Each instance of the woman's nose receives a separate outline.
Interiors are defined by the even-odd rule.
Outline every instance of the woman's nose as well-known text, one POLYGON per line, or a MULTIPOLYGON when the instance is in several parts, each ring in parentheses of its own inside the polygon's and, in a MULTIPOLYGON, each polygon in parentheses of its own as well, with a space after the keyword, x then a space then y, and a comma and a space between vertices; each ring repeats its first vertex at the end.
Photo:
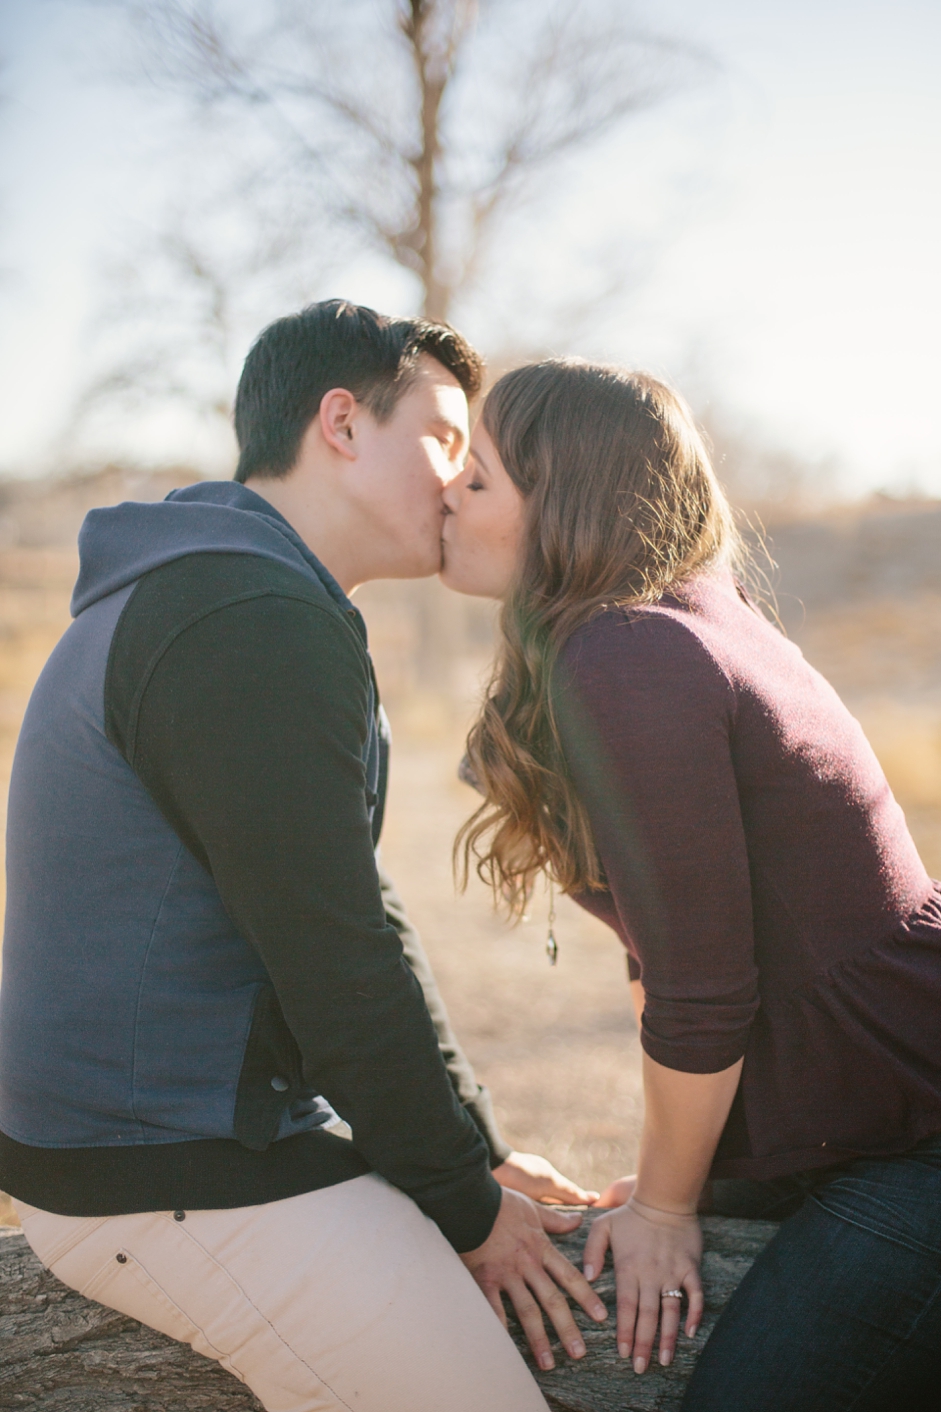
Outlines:
POLYGON ((443 487, 442 495, 444 506, 445 514, 453 514, 457 511, 460 497, 459 488, 462 477, 460 474, 443 487))

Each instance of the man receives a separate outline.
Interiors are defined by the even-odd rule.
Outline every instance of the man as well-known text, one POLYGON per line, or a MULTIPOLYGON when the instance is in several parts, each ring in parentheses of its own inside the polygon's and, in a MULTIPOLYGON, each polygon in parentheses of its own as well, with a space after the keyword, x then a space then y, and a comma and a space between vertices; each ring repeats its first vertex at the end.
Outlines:
POLYGON ((433 574, 440 562, 441 486, 460 466, 467 443, 467 399, 480 388, 478 356, 452 329, 329 301, 270 326, 249 353, 235 405, 240 458, 236 482, 197 484, 158 503, 91 512, 83 528, 73 624, 54 652, 30 701, 14 764, 8 827, 8 911, 0 1011, 0 1184, 16 1199, 30 1244, 63 1281, 196 1347, 246 1380, 267 1408, 426 1412, 544 1408, 536 1386, 453 1251, 460 1252, 497 1309, 508 1291, 543 1367, 552 1361, 534 1294, 575 1357, 585 1351, 558 1283, 600 1319, 603 1306, 543 1232, 572 1225, 523 1196, 584 1196, 539 1160, 509 1153, 448 1025, 419 944, 387 887, 384 900, 374 858, 384 799, 386 750, 363 622, 347 596, 365 579, 433 574), (330 1131, 343 1118, 353 1141, 330 1131))

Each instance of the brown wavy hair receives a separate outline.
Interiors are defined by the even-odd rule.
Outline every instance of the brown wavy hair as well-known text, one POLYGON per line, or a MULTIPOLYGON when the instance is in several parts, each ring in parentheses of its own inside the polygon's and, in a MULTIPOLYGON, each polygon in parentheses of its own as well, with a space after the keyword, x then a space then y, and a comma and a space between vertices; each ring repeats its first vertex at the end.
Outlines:
POLYGON ((605 886, 588 819, 574 788, 562 750, 553 697, 553 668, 562 645, 578 627, 606 608, 652 603, 702 569, 721 560, 741 561, 743 550, 730 510, 688 406, 677 393, 651 375, 568 358, 527 365, 504 375, 490 390, 481 413, 506 470, 527 503, 517 576, 501 612, 499 648, 482 708, 467 740, 469 773, 484 795, 484 803, 462 828, 454 845, 465 883, 471 863, 513 914, 522 914, 540 871, 569 893, 605 886))

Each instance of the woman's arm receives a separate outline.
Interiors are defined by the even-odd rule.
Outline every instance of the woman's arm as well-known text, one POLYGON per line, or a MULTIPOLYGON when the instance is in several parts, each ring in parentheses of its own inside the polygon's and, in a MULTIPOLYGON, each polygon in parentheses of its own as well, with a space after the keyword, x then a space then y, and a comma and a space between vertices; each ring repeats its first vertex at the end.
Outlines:
POLYGON ((646 1110, 636 1188, 629 1202, 594 1222, 584 1252, 584 1273, 590 1281, 601 1271, 607 1246, 611 1245, 617 1281, 617 1344, 621 1357, 633 1357, 636 1373, 646 1369, 662 1312, 659 1359, 664 1366, 672 1361, 680 1318, 680 1299, 660 1300, 664 1290, 684 1289, 688 1297, 686 1332, 692 1338, 702 1318, 703 1299, 699 1271, 701 1236, 695 1208, 739 1083, 742 1060, 719 1073, 699 1074, 667 1069, 644 1053, 643 1070, 646 1110))
MULTIPOLYGON (((695 1207, 735 1093, 750 1031, 760 1004, 754 937, 749 853, 733 748, 739 709, 739 692, 689 618, 642 610, 636 615, 603 614, 571 637, 560 660, 557 713, 568 765, 586 811, 624 936, 629 936, 644 979, 641 1030, 647 1110, 636 1188, 626 1204, 596 1222, 586 1247, 586 1262, 598 1272, 606 1245, 612 1244, 618 1279, 618 1344, 640 1372, 646 1367, 660 1315, 662 1291, 683 1288, 688 1295, 687 1333, 701 1322, 702 1295, 698 1271, 701 1242, 695 1207)), ((681 1300, 664 1300, 659 1356, 665 1364, 673 1357, 681 1300)))
POLYGON ((645 1102, 645 1114, 634 1200, 675 1214, 696 1215, 697 1203, 737 1089, 743 1060, 716 1074, 685 1073, 662 1066, 644 1052, 642 1062, 645 1102))
POLYGON ((640 980, 630 980, 629 985, 632 1004, 635 1012, 638 1030, 642 1029, 642 1021, 645 1003, 645 996, 643 984, 640 980))

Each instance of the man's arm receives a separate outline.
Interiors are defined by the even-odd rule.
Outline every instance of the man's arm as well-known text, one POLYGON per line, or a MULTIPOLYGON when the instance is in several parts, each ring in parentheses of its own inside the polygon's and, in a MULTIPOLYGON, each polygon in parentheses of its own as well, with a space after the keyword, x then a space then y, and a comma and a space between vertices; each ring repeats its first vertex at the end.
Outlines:
POLYGON ((456 1036, 419 934, 407 916, 404 906, 390 878, 380 863, 378 869, 383 903, 387 919, 395 929, 401 942, 405 959, 418 980, 437 1035, 439 1048, 454 1089, 462 1105, 470 1114, 486 1142, 490 1155, 491 1168, 497 1168, 510 1157, 512 1150, 500 1133, 494 1114, 489 1091, 477 1082, 473 1069, 456 1036))
POLYGON ((513 1150, 503 1138, 496 1123, 489 1091, 477 1082, 474 1072, 455 1035, 430 964, 417 931, 409 920, 391 881, 380 865, 379 874, 387 918, 399 933, 405 958, 419 981, 438 1037, 439 1047, 454 1089, 466 1111, 472 1116, 488 1147, 493 1175, 502 1186, 521 1193, 540 1203, 566 1205, 592 1205, 598 1200, 598 1192, 583 1188, 560 1172, 543 1156, 513 1150))
POLYGON ((362 758, 368 721, 369 667, 354 629, 335 613, 297 593, 236 596, 182 626, 148 669, 125 744, 126 755, 190 851, 210 870, 231 919, 260 954, 302 1055, 305 1081, 318 1088, 353 1129, 356 1146, 374 1169, 414 1198, 459 1250, 477 1247, 489 1233, 501 1202, 484 1143, 452 1090, 418 983, 403 959, 400 942, 385 916, 375 867, 362 758))

